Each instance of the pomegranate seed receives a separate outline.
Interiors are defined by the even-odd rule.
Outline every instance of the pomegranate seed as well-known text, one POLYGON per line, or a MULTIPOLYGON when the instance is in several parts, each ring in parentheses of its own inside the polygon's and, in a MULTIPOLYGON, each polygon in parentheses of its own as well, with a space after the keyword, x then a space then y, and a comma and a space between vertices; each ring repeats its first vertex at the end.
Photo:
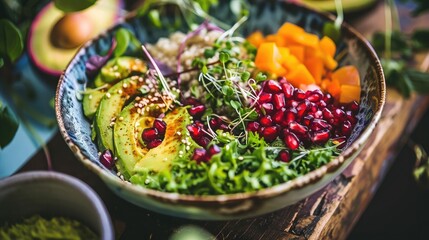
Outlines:
POLYGON ((284 77, 278 77, 277 81, 281 84, 287 83, 287 79, 284 77))
POLYGON ((278 110, 278 111, 274 113, 273 118, 272 118, 275 123, 280 124, 281 124, 284 118, 285 113, 285 109, 282 109, 278 110))
POLYGON ((327 108, 325 108, 322 110, 323 116, 324 119, 329 121, 330 120, 334 118, 334 116, 331 111, 327 108))
POLYGON ((282 91, 282 89, 279 83, 280 82, 278 82, 274 80, 268 80, 267 82, 266 80, 264 87, 264 91, 270 93, 278 93, 282 91))
POLYGON ((325 120, 318 119, 314 119, 311 125, 310 129, 313 131, 318 131, 328 129, 329 131, 332 127, 332 126, 328 124, 325 120))
POLYGON ((263 102, 262 107, 264 110, 266 114, 272 114, 274 112, 274 108, 273 104, 269 103, 264 103, 263 102))
POLYGON ((256 132, 259 130, 260 124, 258 122, 254 121, 253 122, 249 122, 247 125, 247 131, 256 132))
POLYGON ((353 113, 350 111, 346 111, 346 119, 353 125, 355 125, 357 122, 357 120, 353 113))
POLYGON ((296 108, 298 106, 299 102, 295 100, 291 99, 292 100, 287 100, 286 102, 286 106, 289 107, 290 107, 296 108))
POLYGON ((330 105, 328 104, 333 104, 334 100, 333 96, 331 94, 327 93, 323 98, 323 99, 326 103, 326 104, 330 105))
POLYGON ((220 125, 222 122, 222 120, 220 118, 216 117, 212 117, 209 121, 210 127, 216 129, 218 129, 220 125))
POLYGON ((166 122, 161 119, 155 119, 154 124, 153 122, 153 127, 157 130, 160 135, 164 135, 166 130, 167 126, 166 122))
POLYGON ((321 95, 320 92, 316 90, 312 91, 307 91, 306 94, 306 98, 311 102, 317 102, 323 99, 322 93, 321 95))
POLYGON ((152 127, 153 128, 147 128, 143 130, 142 135, 142 139, 146 142, 150 142, 158 138, 159 134, 158 130, 156 128, 152 127))
POLYGON ((345 136, 350 136, 351 133, 353 128, 352 129, 352 124, 347 120, 345 121, 344 121, 342 126, 341 129, 341 133, 345 136))
POLYGON ((188 110, 190 115, 194 117, 201 117, 203 114, 205 110, 205 106, 203 105, 198 105, 193 107, 188 110))
POLYGON ((214 144, 210 146, 207 151, 207 155, 210 157, 212 157, 212 156, 221 152, 221 150, 219 146, 215 144, 214 144))
POLYGON ((315 113, 318 109, 318 107, 316 103, 312 102, 310 102, 309 109, 310 112, 315 113))
POLYGON ((295 89, 294 94, 294 99, 298 101, 301 101, 305 99, 306 98, 306 94, 300 89, 295 89))
POLYGON ((285 105, 285 97, 283 93, 278 93, 273 96, 273 102, 276 109, 278 110, 284 107, 285 105))
POLYGON ((324 100, 320 100, 317 104, 320 109, 322 109, 326 108, 327 105, 325 101, 324 100))
POLYGON ((284 132, 284 142, 287 147, 292 150, 297 150, 300 144, 300 143, 298 139, 295 134, 288 132, 284 132))
POLYGON ((155 139, 153 140, 148 143, 147 144, 147 148, 152 149, 152 148, 156 148, 158 146, 162 143, 162 140, 160 139, 155 139))
POLYGON ((204 162, 208 161, 208 158, 206 154, 207 153, 205 149, 203 148, 196 148, 194 151, 192 158, 194 160, 198 162, 204 162))
POLYGON ((342 121, 346 120, 345 119, 345 112, 339 108, 336 108, 333 112, 334 117, 340 119, 342 121))
POLYGON ((114 165, 114 160, 112 152, 108 149, 105 149, 101 154, 99 158, 100 161, 103 165, 104 166, 109 169, 112 169, 114 165))
POLYGON ((195 124, 191 124, 186 127, 190 135, 194 140, 199 138, 203 136, 203 132, 201 128, 202 127, 200 127, 195 124))
POLYGON ((286 98, 291 98, 293 96, 294 92, 294 88, 291 84, 286 82, 287 83, 282 83, 281 86, 284 94, 286 98))
POLYGON ((201 122, 203 121, 197 120, 194 122, 194 125, 201 128, 202 129, 206 128, 205 127, 205 125, 201 122))
POLYGON ((307 127, 304 126, 294 121, 290 123, 289 124, 289 129, 298 136, 304 136, 307 132, 308 131, 307 127))
POLYGON ((351 102, 348 106, 347 109, 355 113, 357 113, 359 109, 359 104, 355 101, 351 102))
POLYGON ((303 117, 304 113, 308 110, 309 104, 310 102, 307 100, 302 101, 304 102, 299 103, 297 107, 296 106, 297 113, 297 117, 299 118, 303 117))
POLYGON ((305 115, 302 121, 303 124, 308 127, 309 126, 310 126, 314 119, 314 117, 310 115, 307 115, 306 117, 305 115))
POLYGON ((226 124, 222 123, 221 125, 220 123, 219 129, 223 131, 229 131, 229 128, 226 124))
POLYGON ((193 106, 202 105, 202 103, 198 100, 197 99, 192 97, 189 97, 185 99, 185 105, 189 105, 193 106))
POLYGON ((285 111, 283 122, 282 120, 281 124, 284 128, 285 127, 289 125, 289 123, 296 120, 296 117, 297 113, 295 109, 290 109, 285 111))
POLYGON ((326 143, 329 139, 330 136, 329 131, 330 130, 324 129, 326 130, 322 130, 315 132, 314 131, 312 135, 311 133, 311 141, 316 144, 322 144, 326 143))
POLYGON ((289 162, 290 160, 290 156, 289 151, 285 150, 281 150, 278 155, 277 158, 279 160, 283 162, 289 162))
POLYGON ((314 118, 321 119, 323 118, 323 114, 321 110, 317 110, 314 114, 314 118))
POLYGON ((259 120, 260 124, 265 127, 271 126, 273 123, 273 121, 270 115, 266 115, 262 116, 259 120))
POLYGON ((203 147, 208 147, 206 146, 210 143, 210 139, 208 137, 204 136, 201 137, 197 139, 194 140, 198 143, 196 144, 198 144, 203 147))
POLYGON ((278 130, 277 126, 275 126, 265 127, 261 134, 267 142, 272 142, 277 138, 278 134, 278 130))
POLYGON ((272 95, 273 94, 269 93, 262 92, 259 97, 258 101, 260 104, 265 103, 271 102, 272 100, 272 95))

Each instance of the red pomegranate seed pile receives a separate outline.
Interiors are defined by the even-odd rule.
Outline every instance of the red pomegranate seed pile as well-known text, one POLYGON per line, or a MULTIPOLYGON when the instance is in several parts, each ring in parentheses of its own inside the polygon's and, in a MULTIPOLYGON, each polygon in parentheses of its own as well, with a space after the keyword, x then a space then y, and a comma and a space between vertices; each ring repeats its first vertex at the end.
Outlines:
POLYGON ((161 119, 157 118, 154 122, 152 127, 144 129, 141 136, 147 147, 147 148, 151 149, 156 147, 160 145, 163 141, 167 126, 167 124, 161 119))
MULTIPOLYGON (((213 155, 218 153, 222 150, 216 145, 208 146, 212 138, 208 135, 209 127, 203 124, 201 117, 204 113, 206 109, 204 105, 200 102, 194 98, 190 98, 185 99, 185 104, 191 106, 188 110, 194 121, 194 122, 186 127, 188 131, 193 140, 204 148, 199 148, 195 149, 192 158, 198 162, 205 162, 209 160, 213 155)), ((215 131, 219 129, 226 131, 230 131, 228 127, 220 118, 216 117, 212 117, 209 121, 210 128, 215 131)))
MULTIPOLYGON (((346 140, 350 135, 357 121, 356 116, 359 109, 359 105, 356 101, 346 105, 340 105, 334 104, 334 99, 329 93, 325 94, 319 90, 314 90, 305 92, 297 88, 295 88, 283 78, 279 78, 279 81, 273 80, 269 80, 264 83, 256 106, 259 113, 259 117, 257 121, 247 123, 247 131, 258 132, 268 142, 273 142, 279 137, 290 150, 297 150, 299 146, 322 145, 326 143, 329 139, 336 139, 340 141, 346 140)), ((283 151, 278 154, 278 159, 285 162, 289 161, 290 156, 288 151, 283 151)))

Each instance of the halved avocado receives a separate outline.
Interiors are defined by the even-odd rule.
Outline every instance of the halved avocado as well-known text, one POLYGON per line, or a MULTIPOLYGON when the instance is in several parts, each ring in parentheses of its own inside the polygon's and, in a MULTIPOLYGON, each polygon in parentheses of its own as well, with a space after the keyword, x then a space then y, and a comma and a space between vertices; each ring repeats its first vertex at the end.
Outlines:
POLYGON ((98 141, 98 146, 100 151, 107 149, 114 151, 113 140, 113 126, 116 122, 116 119, 122 110, 128 100, 129 102, 132 97, 139 95, 139 90, 145 83, 142 77, 137 76, 133 76, 120 81, 111 87, 102 98, 96 112, 95 118, 95 122, 94 126, 96 133, 98 141))
POLYGON ((66 14, 56 8, 53 3, 49 3, 41 10, 32 23, 29 31, 28 46, 28 51, 30 58, 36 67, 45 73, 56 77, 60 75, 81 45, 88 40, 95 37, 103 31, 112 26, 118 19, 118 14, 122 6, 122 0, 98 0, 94 5, 89 8, 79 12, 66 14))
POLYGON ((186 126, 191 123, 190 115, 185 107, 179 107, 166 114, 163 119, 166 123, 167 127, 163 142, 157 147, 150 149, 146 148, 140 140, 142 131, 146 128, 152 127, 154 117, 139 114, 134 104, 130 104, 121 112, 120 116, 122 120, 116 123, 114 129, 114 138, 115 150, 117 158, 116 165, 118 169, 123 175, 127 179, 139 172, 144 172, 148 170, 156 172, 167 170, 170 168, 172 161, 180 157, 189 158, 193 151, 198 145, 188 136, 186 126))
POLYGON ((96 90, 89 87, 87 88, 86 93, 83 98, 83 106, 84 114, 88 119, 92 119, 94 116, 101 100, 104 95, 111 86, 121 80, 125 78, 129 77, 134 74, 141 74, 147 72, 147 65, 141 60, 137 58, 124 56, 110 60, 105 66, 103 66, 100 72, 97 76, 94 82, 94 87, 103 87, 103 88, 96 90), (108 83, 102 79, 109 79, 108 83))

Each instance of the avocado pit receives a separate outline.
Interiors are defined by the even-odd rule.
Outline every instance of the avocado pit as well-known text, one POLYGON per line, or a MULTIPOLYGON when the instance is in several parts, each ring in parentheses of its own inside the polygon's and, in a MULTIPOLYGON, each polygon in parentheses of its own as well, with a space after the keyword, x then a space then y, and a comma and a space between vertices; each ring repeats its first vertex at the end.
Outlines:
POLYGON ((83 14, 79 13, 70 13, 64 15, 53 27, 50 36, 50 40, 53 45, 58 48, 67 49, 72 49, 78 47, 90 39, 94 27, 90 19, 83 14))

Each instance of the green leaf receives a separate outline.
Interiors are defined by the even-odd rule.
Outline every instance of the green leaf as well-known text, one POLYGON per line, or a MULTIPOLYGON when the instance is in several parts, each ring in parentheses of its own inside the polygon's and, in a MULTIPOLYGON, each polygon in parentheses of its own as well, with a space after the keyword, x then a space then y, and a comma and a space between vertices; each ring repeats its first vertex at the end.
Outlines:
POLYGON ((405 75, 408 76, 408 77, 412 83, 413 87, 413 90, 421 94, 428 94, 429 92, 429 73, 423 72, 417 70, 411 69, 407 70, 406 69, 405 75))
POLYGON ((3 57, 2 59, 0 56, 0 68, 3 67, 4 63, 3 57))
POLYGON ((226 63, 230 58, 230 56, 227 52, 223 51, 222 50, 219 54, 219 59, 222 63, 226 63))
POLYGON ((154 9, 154 10, 149 11, 149 14, 148 15, 151 21, 154 25, 155 26, 159 28, 162 27, 162 24, 160 19, 160 15, 158 10, 154 9))
POLYGON ((341 35, 340 29, 336 27, 334 23, 328 22, 324 24, 323 29, 323 34, 331 38, 334 42, 338 42, 339 39, 341 35))
POLYGON ((53 0, 54 2, 55 7, 62 11, 67 13, 71 12, 75 12, 83 10, 95 4, 97 0, 53 0))
POLYGON ((13 63, 21 54, 23 50, 23 41, 22 36, 19 30, 10 20, 0 19, 0 57, 7 57, 13 63))
POLYGON ((127 49, 128 46, 130 41, 130 32, 127 30, 123 28, 121 28, 116 32, 115 37, 117 43, 116 47, 114 51, 114 56, 117 57, 118 57, 124 54, 127 49))
POLYGON ((429 35, 429 29, 419 29, 414 31, 411 37, 412 43, 413 48, 417 50, 425 50, 429 49, 429 41, 428 43, 429 35))
POLYGON ((18 123, 17 121, 9 110, 5 105, 4 107, 1 101, 0 104, 0 149, 1 149, 7 146, 13 139, 15 135, 18 128, 18 123))

